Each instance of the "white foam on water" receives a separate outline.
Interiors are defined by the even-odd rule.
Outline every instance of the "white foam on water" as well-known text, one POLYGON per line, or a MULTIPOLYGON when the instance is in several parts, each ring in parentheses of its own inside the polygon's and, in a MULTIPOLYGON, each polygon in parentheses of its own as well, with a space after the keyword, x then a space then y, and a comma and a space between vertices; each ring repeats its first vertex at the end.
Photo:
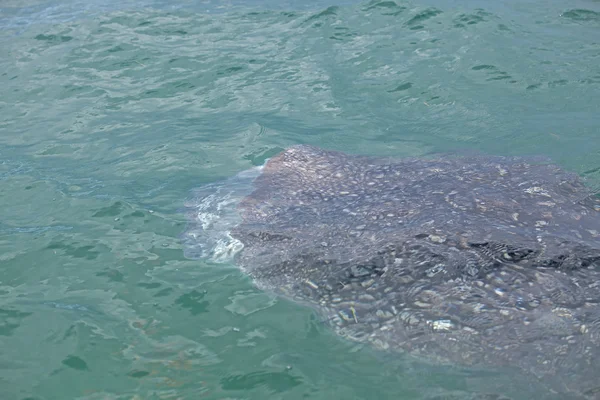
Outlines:
POLYGON ((226 180, 209 184, 194 190, 194 195, 185 203, 185 210, 189 220, 188 226, 182 237, 185 256, 189 258, 202 258, 213 262, 222 263, 230 262, 236 254, 242 250, 244 244, 231 236, 231 229, 241 221, 237 208, 240 201, 252 191, 252 183, 260 174, 263 168, 262 166, 243 171, 226 180))

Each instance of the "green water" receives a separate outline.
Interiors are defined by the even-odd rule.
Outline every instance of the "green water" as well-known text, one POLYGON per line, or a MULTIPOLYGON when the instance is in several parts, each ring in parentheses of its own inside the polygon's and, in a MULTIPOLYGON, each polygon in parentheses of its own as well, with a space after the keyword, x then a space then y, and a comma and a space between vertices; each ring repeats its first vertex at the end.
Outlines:
POLYGON ((0 398, 4 400, 48 399, 432 399, 455 393, 458 398, 473 390, 494 390, 529 399, 536 389, 507 375, 427 366, 396 356, 379 354, 336 337, 311 311, 261 292, 235 267, 185 259, 179 238, 187 223, 181 209, 191 190, 257 165, 287 145, 306 143, 360 154, 416 156, 437 152, 474 152, 498 155, 541 154, 586 177, 593 186, 600 183, 600 3, 593 1, 427 1, 410 3, 387 1, 340 5, 209 1, 201 4, 145 2, 7 1, 0 4, 0 398))

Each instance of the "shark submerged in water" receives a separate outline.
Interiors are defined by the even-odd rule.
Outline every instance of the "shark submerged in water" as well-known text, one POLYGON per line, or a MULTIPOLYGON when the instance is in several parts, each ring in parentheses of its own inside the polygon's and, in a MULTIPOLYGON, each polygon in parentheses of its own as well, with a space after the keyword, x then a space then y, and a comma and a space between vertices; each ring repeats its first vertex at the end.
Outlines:
POLYGON ((392 159, 350 155, 305 145, 294 146, 269 159, 264 167, 244 172, 223 184, 208 185, 187 205, 192 223, 184 236, 188 256, 225 260, 231 257, 260 287, 313 307, 333 324, 335 331, 346 338, 371 344, 379 349, 403 352, 438 363, 510 367, 541 381, 550 392, 586 399, 600 399, 600 199, 592 195, 577 176, 549 163, 509 157, 447 157, 428 159, 392 159))

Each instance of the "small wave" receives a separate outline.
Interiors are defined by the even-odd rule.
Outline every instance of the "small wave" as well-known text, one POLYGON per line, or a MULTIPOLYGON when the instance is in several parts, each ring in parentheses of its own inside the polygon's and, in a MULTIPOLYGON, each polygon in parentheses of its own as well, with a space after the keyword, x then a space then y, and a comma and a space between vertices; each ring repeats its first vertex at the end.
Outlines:
POLYGON ((248 195, 252 190, 252 182, 261 174, 262 166, 243 171, 224 181, 212 183, 195 190, 193 196, 185 203, 185 212, 189 220, 188 227, 181 237, 184 244, 184 256, 194 259, 202 258, 219 263, 231 261, 235 255, 243 248, 243 244, 231 236, 231 229, 241 221, 237 210, 237 206, 242 198, 248 195))

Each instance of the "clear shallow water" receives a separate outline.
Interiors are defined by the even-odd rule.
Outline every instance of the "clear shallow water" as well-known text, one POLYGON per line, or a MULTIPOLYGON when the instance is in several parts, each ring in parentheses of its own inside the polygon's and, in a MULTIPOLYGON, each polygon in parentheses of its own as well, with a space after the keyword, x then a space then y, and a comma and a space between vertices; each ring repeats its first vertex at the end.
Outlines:
POLYGON ((211 265, 184 257, 180 236, 186 221, 181 210, 192 189, 248 169, 288 145, 302 142, 362 154, 410 156, 459 151, 496 154, 541 154, 588 178, 592 186, 600 183, 600 2, 482 2, 427 0, 420 2, 325 3, 207 2, 201 4, 133 1, 107 2, 3 2, 0 6, 0 342, 0 396, 4 399, 36 399, 357 398, 426 398, 441 393, 460 393, 483 388, 531 398, 536 389, 510 375, 431 367, 362 349, 335 337, 311 311, 260 292, 233 266, 211 265))

